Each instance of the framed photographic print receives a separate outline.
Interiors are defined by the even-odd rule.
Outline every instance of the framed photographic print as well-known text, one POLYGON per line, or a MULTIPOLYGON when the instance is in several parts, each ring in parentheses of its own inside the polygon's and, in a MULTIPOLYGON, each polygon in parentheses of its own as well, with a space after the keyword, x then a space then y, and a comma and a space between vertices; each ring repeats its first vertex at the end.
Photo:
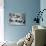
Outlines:
POLYGON ((25 25, 25 14, 23 13, 9 13, 9 23, 12 25, 25 25))

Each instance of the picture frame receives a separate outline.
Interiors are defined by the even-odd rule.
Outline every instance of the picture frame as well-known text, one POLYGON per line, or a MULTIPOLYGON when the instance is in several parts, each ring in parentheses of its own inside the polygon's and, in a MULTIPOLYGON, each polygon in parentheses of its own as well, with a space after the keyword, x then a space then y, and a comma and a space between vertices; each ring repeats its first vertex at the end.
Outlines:
POLYGON ((23 13, 9 13, 9 21, 10 25, 25 25, 25 14, 23 13))

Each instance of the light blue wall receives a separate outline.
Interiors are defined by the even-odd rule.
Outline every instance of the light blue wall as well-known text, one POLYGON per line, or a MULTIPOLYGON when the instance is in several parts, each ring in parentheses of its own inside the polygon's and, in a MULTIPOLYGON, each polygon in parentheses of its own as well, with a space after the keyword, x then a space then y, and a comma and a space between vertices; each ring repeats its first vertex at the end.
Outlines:
POLYGON ((5 40, 12 41, 17 41, 21 38, 23 37, 31 30, 33 22, 34 17, 36 17, 36 14, 35 14, 38 10, 39 12, 40 6, 40 0, 4 0, 4 30, 5 34, 4 32, 5 38, 5 40), (26 18, 26 25, 24 26, 11 26, 8 24, 8 20, 9 16, 8 18, 9 12, 18 12, 23 13, 23 11, 26 15, 25 14, 26 18))
MULTIPOLYGON (((41 25, 46 27, 46 11, 44 11, 42 16, 43 18, 43 23, 41 20, 40 25, 41 25)), ((41 10, 46 9, 46 0, 41 0, 40 3, 40 10, 43 11, 41 10)))

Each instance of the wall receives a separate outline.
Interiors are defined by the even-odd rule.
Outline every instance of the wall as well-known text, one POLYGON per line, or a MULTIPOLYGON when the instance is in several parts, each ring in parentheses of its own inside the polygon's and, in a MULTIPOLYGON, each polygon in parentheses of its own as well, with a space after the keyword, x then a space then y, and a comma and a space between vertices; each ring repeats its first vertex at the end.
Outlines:
POLYGON ((39 11, 40 7, 40 0, 4 0, 4 30, 5 40, 10 41, 17 41, 21 38, 25 36, 29 31, 31 31, 32 28, 32 24, 34 24, 33 20, 35 16, 36 17, 38 15, 34 14, 39 11), (26 25, 24 26, 13 26, 9 25, 8 20, 9 11, 10 12, 18 12, 23 13, 23 11, 26 15, 25 14, 26 18, 26 25))
MULTIPOLYGON (((44 9, 46 9, 46 0, 41 0, 40 3, 40 7, 41 11, 44 9)), ((46 17, 46 11, 44 11, 42 16, 43 18, 43 23, 41 20, 40 25, 46 26, 46 19, 45 21, 46 17)))

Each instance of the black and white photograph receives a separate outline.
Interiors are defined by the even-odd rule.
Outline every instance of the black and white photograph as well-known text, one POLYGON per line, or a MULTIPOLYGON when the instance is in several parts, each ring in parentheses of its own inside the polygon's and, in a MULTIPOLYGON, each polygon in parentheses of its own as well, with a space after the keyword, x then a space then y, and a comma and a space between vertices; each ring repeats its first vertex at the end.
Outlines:
POLYGON ((21 13, 9 13, 9 23, 12 25, 25 25, 25 14, 21 13))

